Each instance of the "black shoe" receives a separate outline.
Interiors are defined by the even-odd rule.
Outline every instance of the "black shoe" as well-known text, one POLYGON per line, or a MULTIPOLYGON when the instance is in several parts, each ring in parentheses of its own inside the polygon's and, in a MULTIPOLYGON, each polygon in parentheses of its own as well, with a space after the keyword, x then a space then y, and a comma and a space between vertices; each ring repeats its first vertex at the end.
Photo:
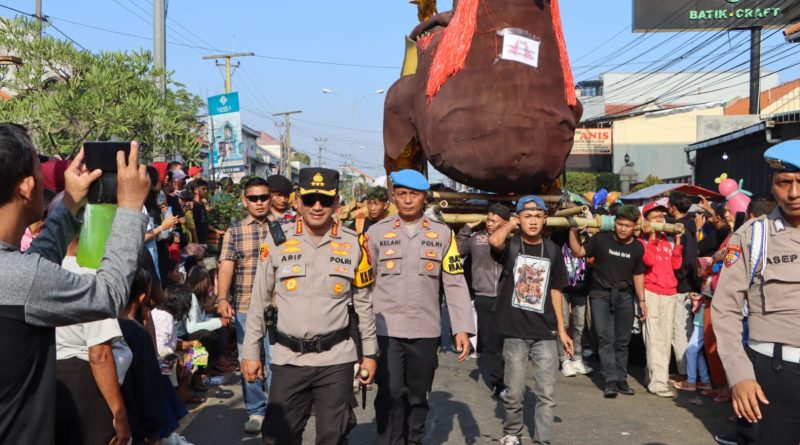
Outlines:
POLYGON ((618 389, 617 382, 613 381, 609 381, 611 382, 607 382, 603 394, 605 398, 616 398, 619 392, 618 389))
POLYGON ((628 385, 627 381, 620 381, 616 383, 620 394, 631 396, 635 394, 635 391, 628 385))
POLYGON ((735 445, 739 444, 738 437, 736 434, 723 434, 721 433, 714 436, 715 441, 719 444, 726 445, 735 445))

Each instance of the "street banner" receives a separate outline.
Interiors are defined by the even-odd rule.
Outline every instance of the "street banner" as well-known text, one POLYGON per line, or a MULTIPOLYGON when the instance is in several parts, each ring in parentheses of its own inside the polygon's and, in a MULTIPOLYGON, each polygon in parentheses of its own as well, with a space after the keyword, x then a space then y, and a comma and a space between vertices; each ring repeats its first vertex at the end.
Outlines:
POLYGON ((610 128, 577 128, 575 132, 574 143, 571 154, 576 155, 608 155, 612 154, 612 140, 613 130, 610 128))
POLYGON ((211 134, 210 140, 212 141, 211 160, 213 167, 221 172, 244 171, 247 164, 247 153, 242 137, 242 128, 238 92, 232 92, 207 98, 210 120, 209 130, 211 134))

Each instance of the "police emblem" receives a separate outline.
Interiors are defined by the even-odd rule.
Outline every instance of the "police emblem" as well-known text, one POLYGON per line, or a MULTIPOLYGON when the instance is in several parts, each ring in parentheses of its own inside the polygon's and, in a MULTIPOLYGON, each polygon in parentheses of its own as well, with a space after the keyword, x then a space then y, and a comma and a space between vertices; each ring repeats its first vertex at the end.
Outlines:
POLYGON ((344 291, 344 285, 340 283, 336 283, 333 290, 335 295, 341 295, 344 291))
POLYGON ((425 270, 430 272, 434 270, 435 266, 433 262, 427 262, 425 266, 425 270))
POLYGON ((294 291, 298 288, 297 287, 298 284, 296 279, 293 278, 291 279, 286 280, 285 285, 286 290, 290 291, 294 291))
POLYGON ((730 267, 736 263, 739 259, 741 257, 742 251, 741 247, 735 244, 729 244, 726 249, 724 259, 725 268, 730 267))
POLYGON ((392 270, 394 269, 396 265, 395 262, 390 260, 385 263, 385 266, 387 270, 392 270))
POLYGON ((299 265, 293 265, 291 269, 292 273, 300 273, 302 270, 301 266, 299 265))
POLYGON ((264 261, 268 258, 269 254, 269 248, 267 243, 262 243, 260 247, 259 254, 259 261, 264 261))

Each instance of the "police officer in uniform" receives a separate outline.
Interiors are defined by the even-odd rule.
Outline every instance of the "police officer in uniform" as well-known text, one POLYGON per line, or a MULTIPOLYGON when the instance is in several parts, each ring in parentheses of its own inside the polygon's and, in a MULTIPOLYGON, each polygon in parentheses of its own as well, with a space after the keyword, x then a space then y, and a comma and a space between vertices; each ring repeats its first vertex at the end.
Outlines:
POLYGON ((725 251, 724 265, 712 303, 712 320, 720 354, 732 391, 733 405, 736 415, 759 425, 756 444, 783 445, 797 445, 800 441, 800 140, 795 140, 776 145, 763 153, 772 170, 772 193, 779 206, 769 215, 749 221, 733 234, 725 251), (743 308, 746 304, 749 311, 749 339, 743 346, 743 308))
POLYGON ((246 380, 253 381, 263 374, 259 342, 274 339, 272 363, 272 380, 266 418, 262 427, 262 436, 265 444, 299 444, 313 404, 316 408, 316 444, 343 444, 349 431, 356 425, 351 387, 354 375, 354 364, 360 359, 360 365, 369 375, 359 377, 362 384, 370 384, 376 372, 377 347, 374 316, 367 289, 373 278, 365 243, 351 230, 338 226, 332 219, 338 197, 339 173, 333 169, 307 168, 300 171, 299 178, 301 202, 300 219, 277 234, 270 234, 262 245, 248 316, 242 355, 242 367, 246 380), (361 340, 349 329, 353 306, 358 316, 361 340), (277 306, 277 324, 265 339, 265 308, 270 324, 275 321, 271 311, 277 306))
POLYGON ((374 262, 375 282, 372 293, 380 352, 379 366, 377 379, 378 391, 375 402, 379 444, 420 444, 428 411, 427 393, 434 377, 441 319, 439 302, 440 284, 443 289, 456 338, 456 345, 460 352, 459 360, 464 360, 470 349, 469 338, 475 331, 469 294, 454 234, 447 225, 422 216, 429 184, 421 173, 411 170, 403 170, 392 174, 394 202, 398 209, 398 216, 382 220, 371 227, 367 233, 370 255, 374 262))

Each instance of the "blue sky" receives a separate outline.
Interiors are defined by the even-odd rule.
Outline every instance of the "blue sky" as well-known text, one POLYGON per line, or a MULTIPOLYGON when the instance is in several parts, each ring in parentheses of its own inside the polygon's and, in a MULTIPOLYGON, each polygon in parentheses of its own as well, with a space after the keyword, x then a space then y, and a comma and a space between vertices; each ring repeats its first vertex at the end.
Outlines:
MULTIPOLYGON (((356 166, 375 176, 382 172, 382 96, 369 96, 360 101, 353 126, 350 106, 340 97, 320 92, 325 87, 340 93, 352 101, 379 88, 387 89, 397 79, 403 55, 403 37, 417 24, 416 9, 405 0, 249 1, 169 0, 167 66, 188 89, 202 97, 223 92, 223 72, 201 56, 221 51, 254 52, 259 56, 240 59, 242 66, 234 75, 233 86, 240 93, 244 124, 277 136, 272 112, 304 110, 293 118, 293 145, 316 157, 317 147, 314 137, 328 137, 323 159, 328 166, 338 167, 344 160, 341 155, 353 154, 356 166), (279 60, 283 58, 372 66, 361 67, 279 60)), ((650 62, 673 56, 708 37, 709 33, 659 34, 644 36, 630 32, 631 0, 560 0, 567 42, 577 80, 591 79, 606 70, 635 71, 648 67, 650 62)), ((152 48, 151 0, 43 0, 43 10, 58 28, 89 50, 152 48), (117 34, 91 27, 103 28, 139 37, 117 34)), ((800 61, 800 45, 788 46, 780 33, 765 30, 766 69, 780 69, 800 61)), ((747 49, 744 32, 729 32, 715 42, 717 58, 730 67, 747 60, 744 56, 734 57, 747 49)), ((0 0, 0 4, 32 13, 34 0, 0 0)), ((675 70, 704 60, 702 51, 669 68, 675 70)), ((790 68, 780 73, 783 82, 800 76, 800 68, 790 68)), ((439 11, 451 9, 451 1, 439 1, 439 11)), ((0 8, 0 14, 9 16, 13 12, 0 8)))

